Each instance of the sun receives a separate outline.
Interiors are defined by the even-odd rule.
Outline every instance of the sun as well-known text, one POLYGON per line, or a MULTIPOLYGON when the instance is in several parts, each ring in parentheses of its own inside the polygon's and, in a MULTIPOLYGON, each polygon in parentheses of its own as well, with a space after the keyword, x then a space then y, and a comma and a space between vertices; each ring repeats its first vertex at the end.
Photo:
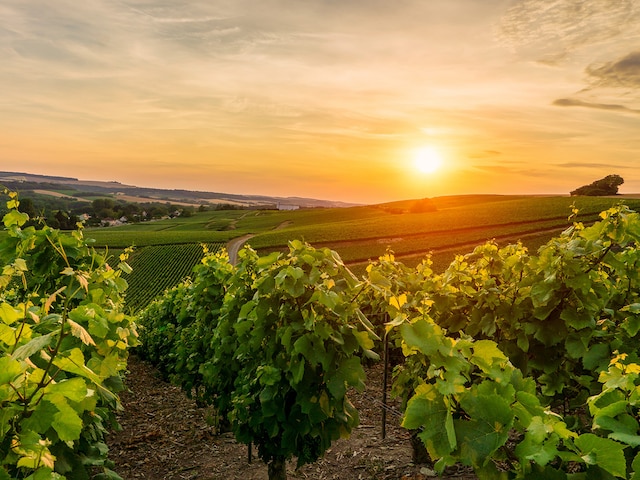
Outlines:
POLYGON ((434 147, 428 146, 416 150, 414 160, 415 166, 419 172, 427 174, 433 173, 441 167, 442 163, 442 158, 439 152, 434 147))

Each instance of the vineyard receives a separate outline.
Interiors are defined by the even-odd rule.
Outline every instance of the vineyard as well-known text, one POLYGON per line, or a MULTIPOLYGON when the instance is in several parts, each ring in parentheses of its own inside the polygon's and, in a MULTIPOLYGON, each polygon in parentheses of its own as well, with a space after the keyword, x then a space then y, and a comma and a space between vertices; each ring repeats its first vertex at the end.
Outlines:
POLYGON ((212 404, 240 442, 256 445, 260 457, 269 465, 269 479, 285 479, 285 461, 294 457, 299 465, 315 461, 339 438, 349 434, 358 421, 358 414, 349 399, 349 390, 364 387, 363 362, 378 359, 385 337, 404 358, 394 369, 393 390, 404 409, 403 426, 413 432, 427 451, 438 473, 455 464, 470 465, 480 479, 549 479, 636 478, 640 469, 640 359, 637 349, 640 331, 639 215, 622 205, 602 211, 599 222, 585 227, 574 207, 571 226, 532 254, 520 243, 500 247, 494 242, 485 243, 466 256, 459 255, 443 273, 435 273, 428 258, 415 268, 404 266, 390 252, 368 266, 366 278, 360 280, 349 271, 335 252, 292 241, 288 252, 259 257, 251 248, 240 251, 240 263, 233 268, 223 254, 209 255, 197 269, 193 281, 176 287, 140 315, 142 352, 170 378, 202 403, 212 404))
MULTIPOLYGON (((640 479, 640 265, 640 216, 628 206, 601 199, 570 208, 568 221, 555 213, 567 199, 541 199, 538 217, 532 211, 532 199, 483 197, 485 214, 478 213, 479 203, 449 199, 435 211, 401 214, 402 204, 382 209, 364 206, 357 222, 357 210, 346 209, 330 219, 331 211, 261 213, 233 219, 238 232, 252 232, 243 221, 269 229, 263 235, 275 239, 288 232, 310 232, 311 220, 318 221, 317 246, 291 239, 284 252, 275 241, 262 254, 250 247, 241 249, 237 265, 231 265, 220 240, 210 243, 206 252, 198 244, 146 245, 131 252, 94 249, 81 231, 64 233, 48 228, 23 227, 29 217, 19 212, 16 195, 10 193, 1 253, 4 267, 0 281, 0 397, 1 407, 0 478, 117 478, 118 467, 109 462, 103 438, 115 419, 129 347, 141 343, 137 351, 155 364, 165 376, 202 404, 212 407, 218 428, 231 430, 238 441, 256 448, 272 479, 284 479, 290 460, 300 466, 320 460, 337 440, 349 436, 359 423, 359 412, 350 398, 368 384, 364 366, 392 358, 391 389, 416 450, 425 449, 433 469, 441 474, 456 464, 471 467, 479 479, 640 479), (431 246, 447 238, 461 247, 492 232, 521 236, 534 224, 539 248, 529 249, 524 243, 489 240, 438 269, 429 255, 409 266, 387 249, 355 276, 337 251, 321 246, 332 227, 337 246, 362 238, 375 240, 382 227, 381 218, 390 219, 404 239, 431 234, 431 246), (455 209, 472 210, 459 217, 471 225, 455 224, 455 209), (593 211, 601 202, 610 204, 595 217, 593 211), (123 311, 141 309, 135 320, 123 311), (152 302, 151 287, 163 292, 152 302), (550 232, 566 222, 562 233, 550 232)), ((179 234, 197 235, 185 226, 211 224, 197 218, 181 223, 179 234)), ((154 225, 156 235, 172 228, 154 225)))
POLYGON ((138 311, 150 303, 154 298, 163 293, 166 289, 174 286, 190 275, 193 269, 201 260, 206 252, 215 253, 225 246, 221 243, 214 243, 204 244, 191 243, 187 244, 179 244, 148 246, 135 250, 131 255, 129 263, 133 270, 127 278, 129 286, 125 298, 127 307, 132 311, 138 311))
MULTIPOLYGON (((570 225, 567 218, 572 202, 576 202, 582 222, 594 222, 601 210, 608 208, 617 200, 596 198, 497 196, 436 197, 432 202, 436 210, 422 213, 410 213, 414 201, 398 202, 386 205, 335 209, 316 209, 288 212, 235 210, 198 213, 192 217, 171 219, 116 227, 89 230, 86 235, 95 240, 95 245, 117 253, 129 246, 136 245, 131 257, 133 272, 128 278, 130 286, 126 298, 127 307, 137 312, 167 288, 176 285, 191 273, 191 269, 203 258, 201 244, 207 244, 213 252, 230 239, 247 234, 255 235, 248 242, 261 255, 287 250, 288 240, 295 239, 306 241, 317 247, 328 247, 338 252, 343 260, 358 275, 363 275, 367 264, 385 253, 389 247, 406 265, 417 266, 429 251, 436 271, 443 271, 457 254, 490 239, 495 239, 502 245, 519 241, 534 250, 570 225)), ((640 207, 639 199, 622 199, 630 206, 640 207)))

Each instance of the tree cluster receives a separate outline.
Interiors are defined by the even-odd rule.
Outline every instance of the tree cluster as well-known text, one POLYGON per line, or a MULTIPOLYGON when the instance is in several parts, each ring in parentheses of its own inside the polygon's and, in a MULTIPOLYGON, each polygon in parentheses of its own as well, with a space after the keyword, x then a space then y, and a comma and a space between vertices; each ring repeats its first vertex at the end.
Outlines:
POLYGON ((36 226, 44 222, 53 228, 64 230, 72 230, 77 228, 77 223, 84 220, 88 226, 99 226, 105 221, 122 219, 127 222, 137 222, 177 215, 188 217, 193 215, 195 211, 194 207, 173 205, 169 203, 148 202, 144 203, 133 203, 107 198, 94 199, 91 203, 65 200, 52 197, 43 198, 38 196, 21 199, 19 210, 29 215, 29 225, 36 226))
POLYGON ((616 195, 618 192, 618 187, 624 183, 623 177, 615 174, 612 174, 591 183, 591 184, 582 186, 570 192, 571 196, 601 196, 616 195))

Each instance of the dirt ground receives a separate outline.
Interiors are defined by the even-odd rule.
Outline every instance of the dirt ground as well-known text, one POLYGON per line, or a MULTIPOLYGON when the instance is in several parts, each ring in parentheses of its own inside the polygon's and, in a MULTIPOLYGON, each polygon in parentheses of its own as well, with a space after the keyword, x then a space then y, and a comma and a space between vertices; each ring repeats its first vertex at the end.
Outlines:
MULTIPOLYGON (((237 443, 231 433, 218 434, 212 424, 212 411, 207 408, 200 408, 178 388, 163 381, 153 367, 132 355, 129 360, 129 372, 126 383, 129 390, 121 395, 124 410, 119 419, 123 431, 111 434, 107 440, 110 450, 109 456, 116 463, 115 470, 124 479, 183 480, 212 480, 217 479, 268 480, 267 469, 254 450, 250 463, 247 446, 237 443)), ((393 410, 387 414, 386 438, 382 439, 381 416, 381 403, 382 365, 376 365, 368 370, 367 390, 353 395, 351 399, 360 412, 361 420, 351 437, 336 442, 321 460, 296 470, 295 463, 288 465, 288 475, 290 479, 345 480, 379 479, 384 480, 425 480, 436 476, 429 464, 414 464, 408 433, 398 425, 399 419, 393 410)), ((447 479, 471 480, 476 478, 464 469, 448 471, 447 479)))

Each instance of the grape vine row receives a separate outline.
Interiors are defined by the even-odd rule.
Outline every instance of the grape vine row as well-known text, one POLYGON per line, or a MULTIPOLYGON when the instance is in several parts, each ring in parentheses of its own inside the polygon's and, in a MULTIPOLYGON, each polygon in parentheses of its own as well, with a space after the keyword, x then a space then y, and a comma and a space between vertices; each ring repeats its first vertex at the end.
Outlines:
POLYGON ((206 244, 191 243, 187 244, 174 244, 142 247, 131 255, 130 264, 133 270, 128 279, 129 286, 126 297, 126 306, 135 312, 143 308, 164 291, 178 284, 191 274, 193 267, 201 261, 204 255, 203 247, 206 247, 207 251, 213 253, 224 247, 224 243, 210 243, 206 244))
POLYGON ((294 455, 300 464, 318 459, 334 440, 348 433, 357 422, 357 413, 348 401, 348 386, 363 387, 362 357, 375 358, 385 335, 405 358, 394 370, 393 393, 402 399, 405 426, 422 441, 438 472, 458 462, 472 467, 480 479, 537 479, 640 478, 640 215, 622 204, 602 212, 599 221, 588 227, 577 221, 578 209, 572 210, 573 225, 532 254, 520 243, 501 248, 494 242, 487 242, 466 255, 459 255, 443 273, 434 273, 429 256, 414 269, 401 264, 390 251, 368 266, 362 279, 355 278, 335 252, 292 241, 287 252, 260 257, 250 248, 239 251, 240 264, 231 267, 223 253, 206 256, 191 280, 174 288, 140 314, 143 352, 173 379, 201 401, 213 404, 242 442, 256 444, 263 459, 269 463, 270 478, 282 478, 282 463, 294 455), (385 324, 371 324, 375 318, 390 318, 385 324))
POLYGON ((3 266, 0 281, 0 479, 72 479, 88 478, 122 480, 111 468, 104 439, 110 428, 117 426, 116 413, 121 407, 117 395, 124 387, 120 374, 126 367, 128 348, 138 343, 133 319, 123 313, 123 295, 127 285, 121 274, 130 270, 123 252, 115 268, 109 266, 104 257, 88 245, 81 230, 66 234, 46 226, 40 228, 24 227, 29 217, 18 210, 19 202, 14 192, 4 192, 9 194, 8 211, 3 220, 7 235, 0 245, 0 261, 3 266))

